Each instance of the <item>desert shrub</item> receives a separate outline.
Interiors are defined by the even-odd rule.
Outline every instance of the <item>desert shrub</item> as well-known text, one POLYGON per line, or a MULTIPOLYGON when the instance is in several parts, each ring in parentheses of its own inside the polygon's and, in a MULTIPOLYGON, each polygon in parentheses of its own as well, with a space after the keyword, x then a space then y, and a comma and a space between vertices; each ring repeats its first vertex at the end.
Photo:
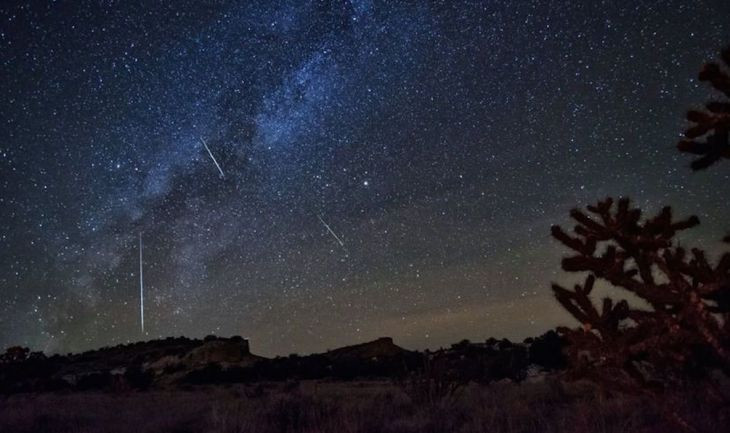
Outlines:
POLYGON ((690 110, 687 114, 687 120, 692 124, 685 132, 685 138, 679 142, 678 149, 683 152, 701 156, 692 162, 692 170, 699 170, 707 168, 723 158, 730 159, 730 75, 727 70, 730 66, 730 46, 721 51, 721 59, 725 66, 725 71, 720 64, 712 62, 705 64, 699 75, 699 81, 707 82, 724 97, 720 99, 716 99, 708 102, 703 110, 690 110))
MULTIPOLYGON (((730 253, 724 253, 713 266, 702 249, 694 248, 689 252, 676 241, 675 234, 700 224, 695 216, 673 222, 671 208, 666 207, 655 217, 642 221, 640 209, 631 207, 628 199, 619 200, 617 204, 610 198, 587 208, 588 213, 575 209, 570 215, 578 223, 571 235, 558 226, 552 228, 552 235, 575 253, 562 260, 562 266, 565 271, 589 273, 584 283, 570 290, 554 284, 553 291, 557 299, 569 313, 581 323, 581 329, 560 329, 570 344, 569 353, 574 371, 589 373, 604 383, 611 383, 625 389, 673 386, 692 377, 704 376, 713 369, 720 369, 730 375, 730 253), (645 310, 631 306, 625 299, 617 302, 607 296, 599 309, 594 305, 590 295, 597 280, 638 297, 649 306, 645 310)), ((723 98, 708 102, 703 110, 690 110, 686 117, 691 124, 678 145, 680 151, 700 155, 691 165, 694 170, 704 169, 724 158, 730 157, 730 75, 719 63, 705 64, 699 75, 699 81, 710 83, 723 98)), ((730 46, 721 52, 722 62, 730 68, 730 46)))
POLYGON ((25 361, 29 357, 30 349, 28 348, 17 346, 6 348, 6 352, 0 356, 0 363, 13 363, 25 361))
POLYGON ((422 368, 413 372, 407 377, 395 379, 395 382, 415 405, 434 406, 441 404, 445 400, 453 398, 457 391, 468 382, 462 379, 450 366, 447 360, 441 357, 424 357, 422 368))
POLYGON ((551 330, 539 337, 531 339, 529 349, 529 363, 536 364, 548 370, 552 370, 563 369, 566 365, 567 361, 563 353, 565 342, 556 331, 551 330))
POLYGON ((728 359, 730 306, 725 301, 730 290, 730 253, 725 253, 714 267, 701 249, 693 249, 690 254, 675 242, 675 234, 700 223, 696 217, 674 222, 670 208, 666 207, 655 217, 642 221, 640 210, 631 206, 628 199, 619 200, 614 207, 613 199, 607 199, 594 206, 588 206, 588 214, 576 209, 570 214, 578 223, 572 236, 557 226, 553 226, 553 236, 573 251, 574 255, 563 259, 562 268, 569 272, 588 272, 585 282, 569 290, 554 283, 553 292, 559 303, 582 324, 578 329, 559 328, 568 341, 570 362, 575 370, 627 390, 636 387, 675 385, 685 379, 688 373, 702 374, 713 368, 730 369, 728 359), (644 300, 649 309, 633 307, 625 300, 615 301, 607 296, 599 309, 590 297, 597 279, 644 300))
POLYGON ((129 367, 124 374, 124 380, 130 387, 134 389, 143 390, 148 388, 152 385, 153 381, 153 376, 151 372, 143 370, 139 365, 135 365, 129 367))

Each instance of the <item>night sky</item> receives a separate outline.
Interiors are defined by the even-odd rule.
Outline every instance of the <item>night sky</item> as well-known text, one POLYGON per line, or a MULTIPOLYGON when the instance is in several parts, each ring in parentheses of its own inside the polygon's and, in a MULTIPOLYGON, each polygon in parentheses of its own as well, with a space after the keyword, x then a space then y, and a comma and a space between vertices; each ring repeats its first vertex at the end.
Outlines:
POLYGON ((468 338, 479 342, 491 336, 521 339, 572 321, 553 299, 549 284, 579 279, 559 270, 564 249, 548 235, 551 224, 568 224, 568 211, 609 195, 627 195, 646 210, 672 204, 680 216, 696 213, 703 222, 684 241, 712 250, 730 227, 730 173, 722 166, 692 174, 687 156, 675 152, 686 110, 705 101, 711 92, 695 79, 700 67, 730 41, 730 1, 476 1, 339 2, 65 1, 1 2, 0 16, 0 347, 15 345, 62 353, 167 336, 241 335, 250 338, 253 352, 265 355, 313 352, 390 335, 406 348, 435 348, 468 338), (146 334, 140 333, 138 236, 143 237, 146 334))

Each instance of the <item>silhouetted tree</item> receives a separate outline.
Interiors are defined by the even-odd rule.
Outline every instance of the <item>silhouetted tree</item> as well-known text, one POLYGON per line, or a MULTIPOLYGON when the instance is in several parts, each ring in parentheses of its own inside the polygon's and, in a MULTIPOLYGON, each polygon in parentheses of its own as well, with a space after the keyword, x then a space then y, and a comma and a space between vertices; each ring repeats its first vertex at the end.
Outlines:
MULTIPOLYGON (((705 111, 691 110, 687 113, 687 120, 694 124, 685 131, 685 138, 678 143, 678 150, 684 152, 702 156, 691 163, 692 170, 700 170, 708 167, 723 158, 730 158, 730 74, 718 63, 711 62, 705 64, 699 75, 699 81, 708 82, 717 90, 725 96, 722 101, 711 101, 705 104, 705 111)), ((730 68, 730 46, 721 51, 721 58, 726 67, 730 68)))
POLYGON ((570 215, 578 223, 570 235, 557 225, 552 228, 552 235, 575 253, 561 261, 563 269, 569 272, 588 272, 585 282, 571 290, 553 284, 554 295, 564 308, 583 325, 578 329, 559 328, 559 332, 569 341, 568 355, 574 371, 627 390, 640 386, 674 383, 682 380, 690 373, 702 373, 709 367, 719 367, 730 373, 729 348, 730 316, 730 253, 725 253, 716 266, 711 266, 701 249, 692 249, 690 253, 676 243, 674 237, 680 231, 696 226, 699 222, 695 216, 679 221, 673 221, 671 209, 667 206, 655 217, 643 220, 639 209, 632 207, 628 199, 621 199, 614 207, 614 201, 610 198, 588 207, 588 214, 575 208, 570 215), (602 280, 616 288, 630 292, 647 303, 650 309, 635 308, 625 300, 615 302, 607 296, 600 307, 595 306, 590 296, 596 280, 602 280))
POLYGON ((539 365, 548 370, 562 369, 565 367, 566 361, 563 353, 564 341, 553 329, 541 336, 531 340, 529 348, 529 361, 530 363, 539 365))
POLYGON ((30 350, 28 348, 17 346, 6 348, 6 352, 0 356, 0 363, 12 363, 25 361, 29 356, 30 350))

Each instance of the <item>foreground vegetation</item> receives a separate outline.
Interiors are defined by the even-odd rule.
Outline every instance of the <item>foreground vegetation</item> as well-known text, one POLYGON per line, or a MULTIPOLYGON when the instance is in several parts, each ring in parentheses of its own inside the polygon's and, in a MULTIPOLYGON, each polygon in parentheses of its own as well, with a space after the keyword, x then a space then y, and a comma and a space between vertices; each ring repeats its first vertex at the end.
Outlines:
POLYGON ((118 393, 19 394, 0 399, 0 432, 82 432, 243 432, 258 433, 289 432, 506 432, 669 432, 677 430, 666 418, 665 412, 675 412, 691 422, 696 430, 702 432, 726 431, 729 415, 717 412, 717 407, 705 398, 706 393, 699 388, 689 394, 667 394, 659 401, 637 396, 605 395, 589 382, 567 383, 554 374, 536 382, 515 383, 506 381, 484 385, 470 384, 432 400, 426 388, 388 382, 338 382, 312 381, 209 387, 191 387, 185 390, 118 393))

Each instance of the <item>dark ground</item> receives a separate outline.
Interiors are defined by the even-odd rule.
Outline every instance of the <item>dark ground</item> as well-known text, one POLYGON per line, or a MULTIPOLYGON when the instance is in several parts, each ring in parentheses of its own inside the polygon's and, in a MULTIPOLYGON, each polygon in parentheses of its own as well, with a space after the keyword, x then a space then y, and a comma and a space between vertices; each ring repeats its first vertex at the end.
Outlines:
POLYGON ((471 384, 452 392, 413 382, 371 381, 357 382, 312 381, 268 383, 222 386, 194 386, 173 390, 115 392, 33 393, 0 397, 0 431, 21 433, 30 432, 111 432, 245 432, 258 433, 281 432, 532 432, 663 432, 682 431, 666 415, 676 413, 699 432, 728 432, 728 415, 713 410, 713 405, 707 403, 702 389, 680 394, 669 394, 659 399, 604 395, 589 383, 565 383, 556 374, 519 383, 506 380, 486 385, 471 384))

